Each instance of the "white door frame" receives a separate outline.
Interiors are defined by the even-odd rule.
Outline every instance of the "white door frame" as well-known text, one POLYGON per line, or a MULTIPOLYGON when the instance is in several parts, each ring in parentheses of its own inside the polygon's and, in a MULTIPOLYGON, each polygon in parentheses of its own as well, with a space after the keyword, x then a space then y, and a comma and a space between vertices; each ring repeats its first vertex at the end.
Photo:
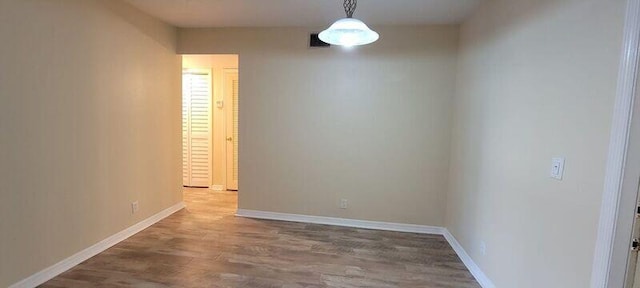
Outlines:
POLYGON ((630 249, 630 242, 633 220, 633 214, 637 192, 636 185, 639 181, 630 177, 625 177, 625 164, 627 160, 628 145, 633 117, 634 101, 638 97, 637 88, 639 62, 640 28, 640 0, 628 0, 624 28, 623 45, 611 131, 599 225, 594 257, 591 282, 591 288, 622 288, 624 284, 627 261, 630 249))

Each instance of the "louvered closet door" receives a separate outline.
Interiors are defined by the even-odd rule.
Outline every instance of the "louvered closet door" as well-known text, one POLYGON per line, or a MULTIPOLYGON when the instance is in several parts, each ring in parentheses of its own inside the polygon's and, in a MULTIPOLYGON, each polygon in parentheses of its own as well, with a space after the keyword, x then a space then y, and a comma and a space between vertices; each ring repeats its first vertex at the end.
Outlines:
POLYGON ((183 74, 182 91, 182 150, 183 186, 191 186, 190 180, 189 161, 190 157, 189 148, 189 107, 190 103, 189 99, 191 83, 190 84, 190 79, 188 74, 183 74))
MULTIPOLYGON (((191 186, 207 187, 210 186, 211 172, 211 140, 212 136, 211 125, 211 75, 210 71, 204 70, 188 70, 183 75, 183 85, 187 85, 184 99, 183 107, 186 107, 187 121, 186 127, 187 135, 185 140, 183 137, 183 147, 187 147, 187 151, 183 151, 183 156, 187 156, 187 163, 183 163, 183 169, 187 168, 183 173, 183 178, 186 173, 188 181, 184 185, 191 186)), ((185 128, 183 122, 183 132, 185 128)))

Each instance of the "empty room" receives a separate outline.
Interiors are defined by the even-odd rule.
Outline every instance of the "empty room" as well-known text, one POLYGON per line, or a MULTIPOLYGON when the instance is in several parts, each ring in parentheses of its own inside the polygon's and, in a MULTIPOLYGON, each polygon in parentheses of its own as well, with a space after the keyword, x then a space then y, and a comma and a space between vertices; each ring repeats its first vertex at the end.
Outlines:
POLYGON ((0 287, 275 287, 626 288, 640 288, 640 100, 638 94, 640 59, 640 0, 0 0, 0 287))

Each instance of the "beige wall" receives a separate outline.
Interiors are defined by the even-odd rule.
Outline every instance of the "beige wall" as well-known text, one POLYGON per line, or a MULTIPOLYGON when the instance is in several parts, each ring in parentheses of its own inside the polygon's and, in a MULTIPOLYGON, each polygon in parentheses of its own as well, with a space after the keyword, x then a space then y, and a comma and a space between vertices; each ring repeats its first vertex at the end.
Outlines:
POLYGON ((485 2, 462 27, 456 97, 454 106, 450 188, 448 197, 447 226, 485 273, 493 280, 497 287, 550 288, 589 287, 590 275, 597 228, 620 51, 625 0, 573 0, 551 1, 525 0, 494 0, 485 2), (565 176, 562 182, 549 178, 552 157, 566 156, 565 176), (486 243, 486 255, 481 254, 481 241, 486 243))
MULTIPOLYGON (((308 32, 319 29, 293 28, 179 29, 177 51, 182 54, 240 54, 240 208, 291 213, 441 226, 446 225, 498 287, 588 287, 596 231, 621 38, 624 0, 487 0, 463 26, 459 35, 458 26, 401 27, 376 27, 382 38, 377 44, 351 50, 307 48, 308 32), (566 156, 565 179, 559 182, 548 177, 551 157, 566 156), (349 209, 338 209, 340 198, 349 199, 349 209), (486 255, 481 254, 480 242, 486 243, 486 255)), ((180 57, 175 55, 176 31, 118 1, 108 0, 0 0, 0 185, 0 287, 4 287, 57 262, 181 200, 180 117, 180 57), (140 200, 141 211, 131 216, 130 202, 140 200)))
POLYGON ((5 287, 20 280, 181 201, 180 105, 180 58, 175 55, 175 29, 158 22, 118 1, 70 0, 51 1, 37 0, 2 0, 0 4, 0 113, 0 253, 0 287, 5 287), (132 216, 130 203, 139 200, 140 211, 132 216))
POLYGON ((449 154, 450 108, 454 88, 458 26, 434 26, 430 27, 377 27, 382 36, 377 44, 346 51, 340 47, 308 49, 309 32, 316 29, 294 28, 248 29, 179 29, 178 52, 187 54, 238 53, 240 58, 240 143, 239 208, 291 213, 431 225, 443 225, 449 154), (349 209, 343 210, 338 208, 341 197, 349 200, 349 209))
POLYGON ((184 55, 182 64, 184 69, 193 68, 204 69, 208 69, 212 71, 212 90, 213 97, 212 108, 213 118, 212 123, 213 127, 212 146, 212 179, 210 185, 215 185, 220 186, 226 189, 226 143, 226 122, 224 109, 231 108, 226 105, 221 108, 217 108, 216 101, 224 100, 223 90, 224 80, 223 74, 225 69, 238 69, 238 55, 184 55))

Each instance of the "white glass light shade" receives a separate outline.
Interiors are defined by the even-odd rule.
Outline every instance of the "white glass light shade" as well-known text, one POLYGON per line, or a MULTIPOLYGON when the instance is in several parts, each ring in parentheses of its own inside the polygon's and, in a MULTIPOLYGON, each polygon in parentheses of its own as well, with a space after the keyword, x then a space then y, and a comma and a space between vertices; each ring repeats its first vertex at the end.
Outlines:
POLYGON ((379 34, 371 29, 364 23, 358 19, 350 18, 344 18, 335 22, 327 29, 321 32, 318 36, 321 40, 332 45, 349 46, 353 46, 369 44, 374 42, 379 39, 379 34))

